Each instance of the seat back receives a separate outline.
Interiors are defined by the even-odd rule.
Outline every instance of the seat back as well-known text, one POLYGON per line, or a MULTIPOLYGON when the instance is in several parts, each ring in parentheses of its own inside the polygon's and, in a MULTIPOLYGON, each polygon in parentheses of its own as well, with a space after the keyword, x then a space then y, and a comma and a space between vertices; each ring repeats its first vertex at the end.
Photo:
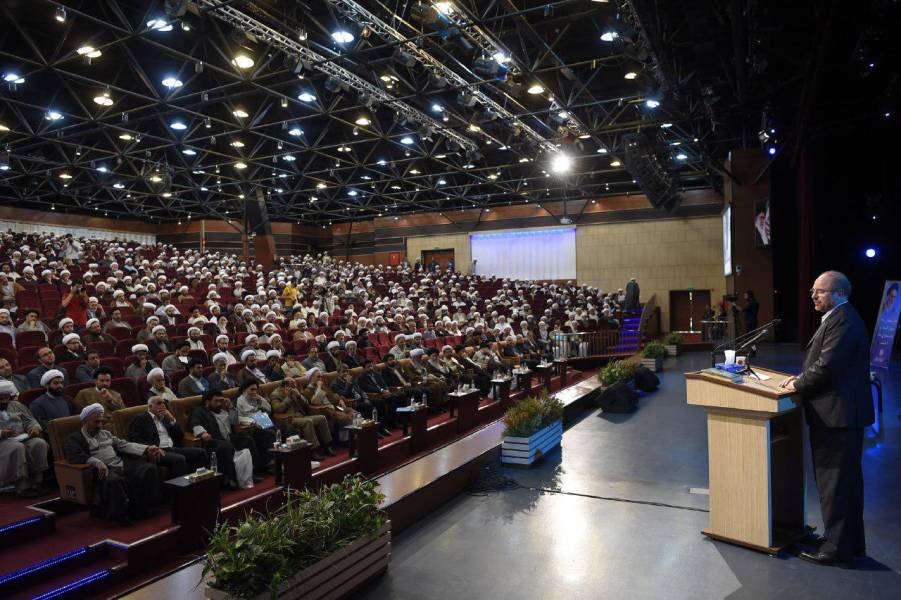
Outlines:
POLYGON ((131 407, 143 404, 139 398, 137 388, 134 380, 126 377, 112 379, 110 388, 122 395, 123 404, 127 407, 131 407))
POLYGON ((131 421, 138 415, 147 410, 146 404, 139 406, 131 406, 127 408, 114 411, 112 415, 113 426, 117 436, 124 439, 127 438, 131 421))

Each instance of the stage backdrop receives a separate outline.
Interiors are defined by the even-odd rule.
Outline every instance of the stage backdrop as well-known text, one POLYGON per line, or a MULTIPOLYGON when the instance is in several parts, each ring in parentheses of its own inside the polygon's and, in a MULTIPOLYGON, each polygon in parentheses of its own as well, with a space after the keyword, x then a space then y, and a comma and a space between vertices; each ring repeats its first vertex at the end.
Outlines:
POLYGON ((551 279, 576 279, 576 245, 575 228, 555 229, 538 229, 478 234, 470 234, 471 257, 475 265, 475 273, 481 275, 495 275, 499 277, 546 280, 551 279))

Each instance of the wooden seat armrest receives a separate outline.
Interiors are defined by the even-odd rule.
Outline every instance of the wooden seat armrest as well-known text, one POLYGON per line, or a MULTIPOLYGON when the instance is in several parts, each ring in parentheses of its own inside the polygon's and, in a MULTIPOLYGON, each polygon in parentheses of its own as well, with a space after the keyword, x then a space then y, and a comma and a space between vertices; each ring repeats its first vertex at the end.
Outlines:
POLYGON ((240 434, 245 433, 246 433, 252 430, 252 427, 248 425, 239 425, 235 424, 233 428, 234 433, 240 434))
POLYGON ((280 424, 289 420, 294 416, 286 413, 273 413, 273 421, 280 424))
POLYGON ((183 440, 183 444, 188 447, 202 447, 202 441, 199 437, 195 436, 191 433, 184 433, 183 440))
POLYGON ((85 464, 80 464, 70 463, 65 460, 55 460, 55 466, 61 468, 68 469, 74 471, 82 471, 91 469, 93 465, 85 464))

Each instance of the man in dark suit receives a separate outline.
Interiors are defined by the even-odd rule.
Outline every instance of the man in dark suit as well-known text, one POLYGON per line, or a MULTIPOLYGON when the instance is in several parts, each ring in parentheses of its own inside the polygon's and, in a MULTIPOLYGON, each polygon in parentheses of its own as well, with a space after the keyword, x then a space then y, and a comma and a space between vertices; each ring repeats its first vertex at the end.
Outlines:
POLYGON ((837 271, 827 271, 817 278, 811 291, 815 309, 824 314, 819 327, 808 345, 802 373, 782 382, 782 387, 790 391, 797 391, 802 398, 808 425, 816 482, 819 491, 825 536, 819 539, 817 548, 803 551, 798 555, 803 559, 820 564, 848 563, 853 557, 864 557, 866 551, 863 518, 863 485, 862 458, 864 427, 873 423, 875 418, 870 388, 868 357, 869 341, 866 326, 857 312, 848 302, 852 287, 847 278, 837 271))
POLYGON ((406 394, 400 390, 392 391, 380 373, 376 370, 372 361, 364 358, 363 362, 364 372, 358 376, 357 383, 370 398, 382 398, 385 403, 384 415, 380 410, 380 418, 386 428, 391 429, 396 427, 396 407, 409 405, 410 401, 406 394))
POLYGON ((179 398, 184 398, 203 395, 209 388, 209 382, 203 378, 204 363, 199 359, 195 358, 188 363, 188 375, 181 379, 178 386, 178 394, 179 398))
POLYGON ((134 417, 129 426, 128 441, 158 447, 163 451, 157 463, 169 468, 169 477, 175 477, 194 472, 197 468, 208 466, 209 462, 206 450, 200 448, 183 446, 184 432, 168 408, 166 401, 161 396, 152 396, 148 401, 148 410, 134 417))

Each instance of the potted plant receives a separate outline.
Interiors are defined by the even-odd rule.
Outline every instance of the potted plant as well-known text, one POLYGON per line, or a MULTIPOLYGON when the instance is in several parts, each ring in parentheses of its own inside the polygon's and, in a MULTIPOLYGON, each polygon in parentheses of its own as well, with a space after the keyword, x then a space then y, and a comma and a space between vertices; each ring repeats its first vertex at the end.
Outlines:
POLYGON ((207 578, 205 596, 211 600, 239 599, 344 597, 387 569, 390 556, 390 522, 378 507, 384 496, 377 491, 377 483, 348 476, 342 482, 313 491, 288 489, 286 503, 276 511, 266 514, 253 512, 235 527, 220 523, 213 533, 202 575, 207 578))
POLYGON ((650 342, 642 349, 641 356, 641 365, 655 372, 661 371, 663 367, 663 360, 667 353, 666 347, 662 344, 658 342, 650 342))
POLYGON ((602 368, 598 373, 598 378, 601 384, 606 388, 611 386, 619 382, 624 382, 628 383, 633 377, 636 368, 636 364, 622 360, 618 360, 609 363, 602 368))
POLYGON ((520 401, 508 410, 504 417, 505 429, 503 433, 501 459, 502 463, 528 466, 540 459, 546 453, 560 444, 562 439, 562 422, 563 402, 550 396, 544 391, 539 398, 529 397, 520 401))
POLYGON ((679 348, 683 340, 682 336, 676 332, 671 332, 665 337, 664 342, 667 354, 671 356, 677 356, 679 352, 679 348))
POLYGON ((637 404, 638 395, 634 388, 633 379, 638 363, 622 360, 610 362, 598 372, 598 378, 603 387, 597 399, 597 404, 602 408, 603 412, 616 412, 625 413, 634 411, 637 404))

